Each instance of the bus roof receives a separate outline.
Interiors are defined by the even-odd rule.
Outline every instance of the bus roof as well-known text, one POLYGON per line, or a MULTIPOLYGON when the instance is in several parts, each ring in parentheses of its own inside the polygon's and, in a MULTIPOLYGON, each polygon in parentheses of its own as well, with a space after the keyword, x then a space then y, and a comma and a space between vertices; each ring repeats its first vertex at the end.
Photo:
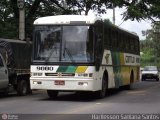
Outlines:
POLYGON ((34 25, 45 25, 49 24, 47 25, 56 24, 94 24, 96 20, 100 20, 100 19, 94 16, 77 15, 76 15, 56 15, 58 16, 53 16, 41 17, 39 18, 34 21, 34 25))

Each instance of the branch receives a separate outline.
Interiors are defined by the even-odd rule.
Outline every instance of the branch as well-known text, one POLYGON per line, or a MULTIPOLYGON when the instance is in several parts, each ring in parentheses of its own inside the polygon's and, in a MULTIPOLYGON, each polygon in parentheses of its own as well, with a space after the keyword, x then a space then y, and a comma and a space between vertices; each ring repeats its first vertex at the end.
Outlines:
POLYGON ((60 8, 65 11, 67 10, 59 4, 57 0, 49 0, 52 2, 60 8))
POLYGON ((19 10, 17 6, 17 0, 11 0, 11 5, 13 9, 13 11, 15 15, 16 18, 19 18, 19 10))
POLYGON ((35 0, 33 4, 30 9, 26 18, 28 19, 34 16, 36 12, 36 11, 38 8, 38 7, 43 0, 35 0))

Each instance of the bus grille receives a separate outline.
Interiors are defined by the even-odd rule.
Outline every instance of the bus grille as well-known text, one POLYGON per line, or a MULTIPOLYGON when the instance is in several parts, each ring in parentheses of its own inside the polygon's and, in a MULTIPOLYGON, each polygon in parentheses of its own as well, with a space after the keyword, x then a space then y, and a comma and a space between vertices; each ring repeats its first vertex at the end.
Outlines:
POLYGON ((68 77, 75 76, 75 73, 45 73, 45 76, 49 76, 62 77, 68 77))

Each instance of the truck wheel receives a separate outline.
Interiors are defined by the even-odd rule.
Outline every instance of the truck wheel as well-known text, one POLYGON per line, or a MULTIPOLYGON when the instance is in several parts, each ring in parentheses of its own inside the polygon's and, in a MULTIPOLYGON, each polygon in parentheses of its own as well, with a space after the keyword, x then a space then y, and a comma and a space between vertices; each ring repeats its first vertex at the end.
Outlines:
POLYGON ((48 96, 52 99, 56 98, 58 95, 58 91, 52 90, 47 90, 47 92, 48 96))
POLYGON ((4 96, 8 96, 9 90, 8 92, 8 88, 4 89, 4 90, 1 94, 4 96))
POLYGON ((25 80, 21 80, 18 82, 17 93, 19 96, 23 96, 27 95, 28 85, 27 87, 27 82, 25 80))

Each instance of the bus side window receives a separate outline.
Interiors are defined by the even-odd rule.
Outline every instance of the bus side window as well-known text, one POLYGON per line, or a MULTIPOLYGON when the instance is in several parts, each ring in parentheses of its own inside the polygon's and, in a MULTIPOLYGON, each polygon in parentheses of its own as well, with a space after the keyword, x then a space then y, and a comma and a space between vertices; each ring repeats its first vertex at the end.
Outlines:
POLYGON ((119 40, 118 35, 118 31, 115 31, 115 49, 118 50, 119 50, 118 43, 119 40))
POLYGON ((133 51, 134 54, 136 50, 134 49, 136 48, 135 45, 135 41, 133 37, 132 39, 133 51))
POLYGON ((133 48, 133 47, 131 43, 131 39, 130 36, 128 36, 128 40, 129 44, 128 51, 130 51, 132 54, 133 48))
POLYGON ((111 36, 112 33, 110 28, 109 30, 109 46, 111 49, 112 45, 112 34, 111 36))
POLYGON ((135 44, 132 38, 130 36, 129 41, 130 39, 130 44, 131 48, 130 46, 131 50, 131 53, 134 53, 135 51, 135 49, 134 44, 135 44))
POLYGON ((127 48, 128 44, 127 38, 125 34, 124 33, 122 38, 123 44, 123 51, 127 52, 127 48))
POLYGON ((112 34, 113 35, 112 38, 112 44, 114 51, 116 48, 116 31, 113 31, 112 34))
POLYGON ((110 39, 110 45, 111 49, 113 49, 114 43, 113 39, 114 40, 113 36, 114 38, 114 32, 115 31, 111 30, 111 32, 110 36, 111 34, 110 39))
POLYGON ((129 52, 130 50, 131 45, 130 47, 130 40, 128 35, 127 37, 126 41, 127 40, 126 44, 127 48, 126 46, 126 51, 129 52))
POLYGON ((118 41, 119 49, 122 53, 123 49, 123 43, 122 34, 120 32, 118 38, 119 38, 118 41))
POLYGON ((109 48, 110 44, 109 46, 110 43, 110 39, 109 37, 110 35, 109 30, 106 26, 104 29, 104 46, 105 48, 109 48))
POLYGON ((135 39, 136 43, 136 51, 139 51, 139 43, 137 39, 135 39))
MULTIPOLYGON (((134 39, 135 43, 134 41, 135 45, 135 51, 139 51, 139 44, 138 46, 139 43, 137 39, 136 38, 134 39)), ((135 53, 138 54, 138 52, 135 53)))

